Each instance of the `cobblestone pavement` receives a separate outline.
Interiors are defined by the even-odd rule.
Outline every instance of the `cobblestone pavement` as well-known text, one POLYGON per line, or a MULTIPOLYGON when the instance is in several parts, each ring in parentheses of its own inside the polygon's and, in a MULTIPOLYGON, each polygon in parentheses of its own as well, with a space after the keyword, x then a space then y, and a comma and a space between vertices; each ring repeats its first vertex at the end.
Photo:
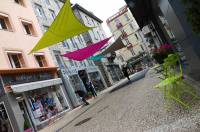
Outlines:
POLYGON ((178 106, 174 106, 170 109, 166 109, 164 103, 163 97, 161 93, 157 90, 152 87, 160 81, 157 78, 158 75, 154 74, 150 71, 145 78, 139 80, 131 83, 128 83, 124 86, 111 91, 104 94, 99 97, 88 106, 84 107, 68 116, 64 117, 60 125, 59 129, 54 130, 49 128, 48 132, 52 131, 67 132, 200 132, 200 112, 199 114, 200 106, 198 101, 191 110, 185 110, 178 106))

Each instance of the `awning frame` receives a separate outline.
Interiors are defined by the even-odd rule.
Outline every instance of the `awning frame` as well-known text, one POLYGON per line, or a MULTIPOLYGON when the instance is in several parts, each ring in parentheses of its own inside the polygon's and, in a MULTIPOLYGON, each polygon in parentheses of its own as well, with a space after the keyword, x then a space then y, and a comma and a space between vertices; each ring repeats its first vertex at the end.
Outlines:
POLYGON ((10 86, 13 92, 16 93, 21 93, 29 91, 38 89, 47 87, 51 86, 58 85, 62 84, 62 80, 61 78, 58 78, 54 79, 40 81, 27 83, 22 84, 14 85, 12 85, 10 86))

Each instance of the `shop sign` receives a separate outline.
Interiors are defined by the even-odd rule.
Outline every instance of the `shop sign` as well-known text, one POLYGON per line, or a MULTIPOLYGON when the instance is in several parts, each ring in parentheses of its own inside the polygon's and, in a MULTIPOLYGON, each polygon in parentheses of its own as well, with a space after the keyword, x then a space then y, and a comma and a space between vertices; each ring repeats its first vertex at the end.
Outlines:
POLYGON ((33 82, 45 80, 53 79, 54 77, 52 73, 46 72, 42 72, 40 73, 24 74, 10 75, 6 75, 2 76, 2 78, 4 85, 15 85, 20 84, 33 82))

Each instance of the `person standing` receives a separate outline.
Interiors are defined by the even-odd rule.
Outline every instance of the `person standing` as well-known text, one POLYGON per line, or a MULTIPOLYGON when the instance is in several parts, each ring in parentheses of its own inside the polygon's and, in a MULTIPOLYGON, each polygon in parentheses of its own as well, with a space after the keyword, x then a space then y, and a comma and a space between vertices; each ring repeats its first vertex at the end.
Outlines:
POLYGON ((84 91, 80 90, 78 90, 74 92, 79 95, 80 98, 81 96, 82 101, 86 104, 84 105, 89 105, 89 103, 85 100, 87 99, 85 99, 87 95, 84 91))
POLYGON ((93 96, 93 97, 97 97, 97 94, 93 84, 92 81, 89 81, 88 83, 88 87, 90 90, 93 96))
POLYGON ((122 71, 125 77, 130 81, 129 75, 127 70, 127 66, 123 66, 122 71))

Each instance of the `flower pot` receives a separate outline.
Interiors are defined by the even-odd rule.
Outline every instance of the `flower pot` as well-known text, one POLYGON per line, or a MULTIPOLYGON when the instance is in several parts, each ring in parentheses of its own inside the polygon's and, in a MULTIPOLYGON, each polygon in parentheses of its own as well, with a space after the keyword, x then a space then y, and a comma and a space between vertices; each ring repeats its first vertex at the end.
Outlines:
POLYGON ((32 128, 27 128, 29 129, 24 130, 24 132, 32 132, 32 128))

